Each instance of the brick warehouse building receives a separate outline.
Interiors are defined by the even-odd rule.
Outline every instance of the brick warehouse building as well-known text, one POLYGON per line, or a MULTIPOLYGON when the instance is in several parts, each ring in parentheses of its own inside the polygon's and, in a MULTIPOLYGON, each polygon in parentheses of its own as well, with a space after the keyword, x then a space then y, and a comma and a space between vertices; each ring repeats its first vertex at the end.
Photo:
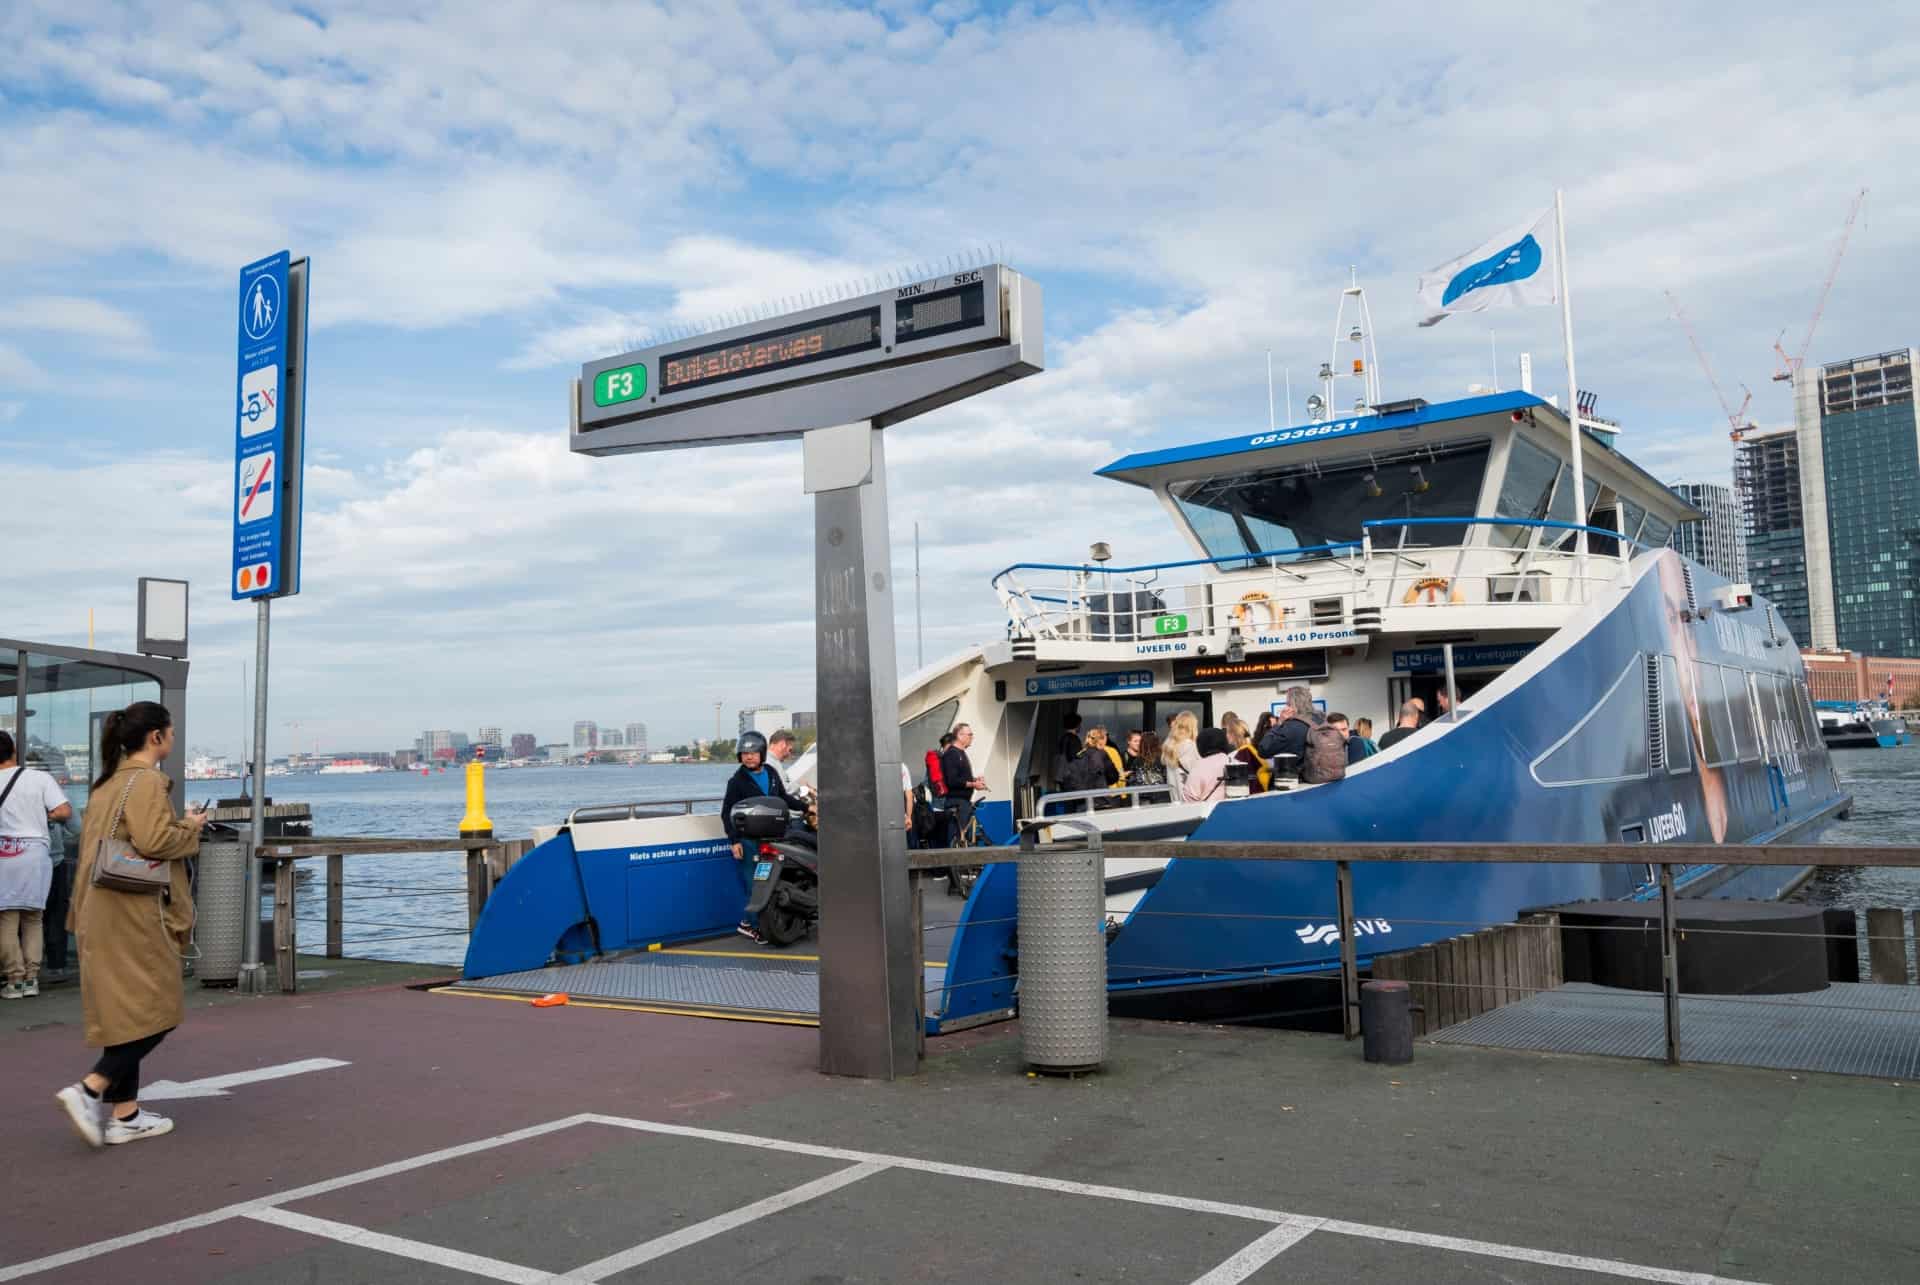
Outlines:
POLYGON ((1889 703, 1895 709, 1920 709, 1920 659, 1899 657, 1870 657, 1851 652, 1830 653, 1803 651, 1811 699, 1852 703, 1879 697, 1890 675, 1893 681, 1893 694, 1889 703))

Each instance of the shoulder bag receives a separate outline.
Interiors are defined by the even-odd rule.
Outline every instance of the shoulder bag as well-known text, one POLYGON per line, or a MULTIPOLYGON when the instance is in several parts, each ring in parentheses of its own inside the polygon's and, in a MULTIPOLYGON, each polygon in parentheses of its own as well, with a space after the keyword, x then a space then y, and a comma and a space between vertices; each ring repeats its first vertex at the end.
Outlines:
POLYGON ((130 776, 117 805, 113 818, 97 845, 91 886, 136 894, 159 894, 168 891, 171 879, 165 862, 147 859, 139 854, 128 839, 115 838, 132 786, 141 773, 136 772, 130 776))

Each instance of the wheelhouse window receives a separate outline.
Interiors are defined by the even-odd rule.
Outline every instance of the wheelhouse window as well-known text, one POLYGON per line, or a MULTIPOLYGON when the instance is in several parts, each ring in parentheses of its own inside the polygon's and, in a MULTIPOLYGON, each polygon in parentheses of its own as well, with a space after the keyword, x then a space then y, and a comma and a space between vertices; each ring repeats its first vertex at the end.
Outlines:
MULTIPOLYGON (((1402 518, 1467 517, 1475 513, 1490 448, 1490 439, 1480 438, 1413 449, 1296 463, 1175 483, 1169 491, 1206 551, 1225 570, 1333 556, 1324 546, 1360 541, 1365 521, 1402 518)), ((1472 527, 1452 524, 1373 529, 1374 538, 1393 544, 1451 546, 1463 543, 1472 527)))
MULTIPOLYGON (((1546 519, 1562 461, 1516 433, 1513 438, 1495 512, 1498 517, 1535 521, 1546 519)), ((1491 541, 1497 545, 1515 547, 1527 545, 1537 529, 1525 526, 1496 525, 1492 528, 1491 541)))

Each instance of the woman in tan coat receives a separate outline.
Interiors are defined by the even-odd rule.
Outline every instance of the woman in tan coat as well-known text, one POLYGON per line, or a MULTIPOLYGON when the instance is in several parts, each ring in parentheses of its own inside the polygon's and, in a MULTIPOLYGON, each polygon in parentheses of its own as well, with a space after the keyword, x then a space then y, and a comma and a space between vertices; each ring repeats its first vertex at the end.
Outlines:
POLYGON ((160 704, 142 701, 107 716, 102 727, 103 774, 91 785, 67 925, 78 937, 86 1043, 104 1052, 81 1082, 61 1090, 56 1097, 77 1132, 92 1146, 123 1143, 170 1132, 172 1121, 138 1107, 139 1063, 184 1017, 181 960, 190 948, 194 916, 186 858, 196 855, 206 814, 193 810, 176 819, 168 796, 173 783, 157 769, 175 746, 170 714, 160 704), (91 884, 99 847, 110 831, 147 859, 168 863, 169 885, 165 893, 135 893, 91 884))

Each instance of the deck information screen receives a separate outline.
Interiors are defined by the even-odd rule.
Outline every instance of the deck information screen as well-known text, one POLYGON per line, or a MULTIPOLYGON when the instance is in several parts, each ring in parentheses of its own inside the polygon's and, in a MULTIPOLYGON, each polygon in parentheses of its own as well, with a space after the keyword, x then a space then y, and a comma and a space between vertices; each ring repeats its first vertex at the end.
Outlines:
POLYGON ((799 325, 788 326, 724 343, 660 357, 660 389, 665 394, 880 347, 880 313, 875 306, 799 325))
POLYGON ((1172 677, 1174 686, 1201 686, 1246 681, 1282 681, 1290 679, 1322 678, 1328 675, 1328 654, 1325 648, 1254 657, 1238 661, 1199 659, 1174 660, 1172 677))

